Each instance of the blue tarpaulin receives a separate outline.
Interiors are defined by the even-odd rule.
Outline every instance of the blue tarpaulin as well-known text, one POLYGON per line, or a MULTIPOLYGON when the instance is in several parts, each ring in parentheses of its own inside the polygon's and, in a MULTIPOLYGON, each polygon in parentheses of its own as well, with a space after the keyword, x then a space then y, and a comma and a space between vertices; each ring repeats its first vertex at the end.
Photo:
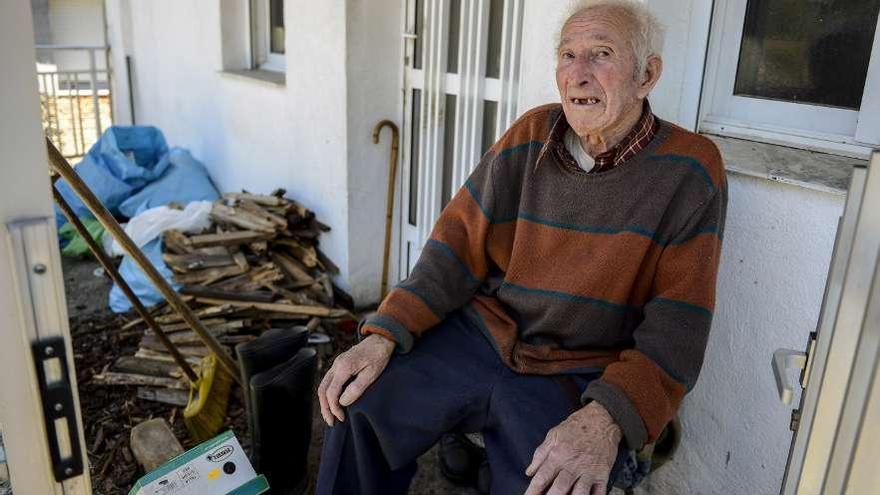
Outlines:
MULTIPOLYGON (((172 203, 186 204, 192 201, 213 201, 220 197, 210 179, 204 165, 195 159, 187 150, 180 148, 169 149, 161 130, 150 126, 112 126, 100 138, 76 167, 75 171, 113 215, 125 219, 131 218, 147 209, 172 203)), ((145 306, 153 306, 164 299, 129 256, 125 256, 118 270, 145 306)), ((148 259, 170 283, 172 272, 162 260, 161 239, 157 239, 141 247, 148 259)), ((64 179, 57 181, 56 186, 79 217, 94 218, 73 192, 64 179)), ((114 286, 110 293, 109 304, 114 313, 131 310, 131 304, 118 287, 114 286)), ((56 217, 60 228, 66 222, 56 205, 56 217)))

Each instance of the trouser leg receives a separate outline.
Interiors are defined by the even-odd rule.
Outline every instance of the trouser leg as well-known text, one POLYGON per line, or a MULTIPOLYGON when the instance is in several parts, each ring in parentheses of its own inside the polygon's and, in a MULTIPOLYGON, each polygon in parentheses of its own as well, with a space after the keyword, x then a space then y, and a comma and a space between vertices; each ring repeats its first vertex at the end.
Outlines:
POLYGON ((346 409, 346 421, 327 429, 318 480, 317 494, 388 494, 405 493, 415 470, 415 460, 435 443, 443 433, 457 428, 476 431, 482 428, 491 384, 505 369, 487 340, 456 313, 424 335, 409 354, 393 356, 386 369, 359 400, 346 409))
MULTIPOLYGON (((590 381, 599 377, 599 373, 561 376, 522 375, 507 371, 505 377, 499 381, 494 390, 490 401, 487 423, 483 433, 491 474, 491 493, 496 494, 524 493, 531 480, 525 474, 526 467, 530 464, 535 450, 544 441, 549 430, 559 424, 580 407, 579 397, 590 381)), ((611 475, 613 480, 622 465, 626 451, 620 448, 611 475)))

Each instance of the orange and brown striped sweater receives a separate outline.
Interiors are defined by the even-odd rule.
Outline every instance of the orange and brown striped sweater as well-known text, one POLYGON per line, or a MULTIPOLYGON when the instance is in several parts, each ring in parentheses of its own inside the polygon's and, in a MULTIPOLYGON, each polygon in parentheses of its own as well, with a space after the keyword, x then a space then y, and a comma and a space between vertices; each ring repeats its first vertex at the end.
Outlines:
POLYGON ((379 333, 396 341, 401 352, 409 351, 416 338, 459 308, 482 329, 509 368, 521 373, 554 374, 603 370, 601 378, 592 382, 583 394, 583 401, 595 400, 603 405, 620 425, 629 446, 636 449, 653 440, 675 414, 686 392, 694 386, 701 368, 712 318, 727 197, 725 173, 717 147, 708 139, 658 119, 657 134, 641 151, 618 167, 591 175, 561 159, 560 126, 568 128, 560 104, 536 107, 520 118, 481 160, 476 169, 441 214, 411 275, 388 294, 375 314, 362 325, 363 333, 379 333))

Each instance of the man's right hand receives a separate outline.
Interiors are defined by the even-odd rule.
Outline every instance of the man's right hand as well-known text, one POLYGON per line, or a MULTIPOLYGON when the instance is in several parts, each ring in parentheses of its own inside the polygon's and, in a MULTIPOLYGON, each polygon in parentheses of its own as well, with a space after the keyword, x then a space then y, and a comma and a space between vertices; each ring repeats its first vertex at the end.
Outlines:
POLYGON ((343 408, 355 402, 383 371, 387 365, 396 345, 393 341, 377 334, 371 334, 362 341, 338 356, 318 387, 318 396, 320 404, 322 417, 329 426, 333 426, 334 418, 344 422, 345 416, 343 408), (355 379, 345 386, 353 376, 355 379))

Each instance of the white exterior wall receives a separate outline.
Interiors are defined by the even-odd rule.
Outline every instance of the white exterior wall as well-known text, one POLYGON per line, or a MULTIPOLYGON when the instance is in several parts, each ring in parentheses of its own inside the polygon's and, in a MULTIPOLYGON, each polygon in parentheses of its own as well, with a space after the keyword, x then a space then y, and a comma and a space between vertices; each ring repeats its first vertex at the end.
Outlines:
MULTIPOLYGON (((702 374, 693 392, 687 396, 679 413, 685 435, 675 460, 654 474, 641 492, 659 494, 777 494, 782 480, 791 439, 789 428, 790 410, 778 401, 770 362, 773 351, 780 347, 803 349, 809 333, 815 329, 823 296, 825 279, 833 248, 838 216, 842 213, 845 197, 729 173, 729 201, 726 230, 719 275, 716 312, 702 374)), ((695 1, 693 10, 684 2, 648 0, 668 29, 664 51, 664 75, 650 98, 654 111, 662 117, 693 129, 701 82, 706 26, 696 21, 708 2, 695 1)), ((568 0, 547 0, 526 3, 523 38, 523 74, 519 106, 521 113, 537 105, 558 100, 554 77, 554 45, 560 17, 545 14, 555 8, 562 13, 568 0)))
POLYGON ((336 282, 350 291, 361 305, 378 299, 389 138, 383 133, 383 144, 374 147, 370 136, 373 124, 384 117, 399 120, 400 44, 399 1, 330 1, 286 0, 285 7, 287 69, 285 85, 222 73, 224 54, 221 45, 221 7, 237 3, 202 0, 189 2, 108 0, 108 22, 113 52, 117 115, 128 116, 125 54, 132 56, 136 123, 154 125, 163 130, 170 144, 189 148, 207 167, 221 192, 242 189, 264 193, 283 186, 289 195, 316 212, 319 219, 334 229, 321 237, 321 249, 342 269, 336 282))

